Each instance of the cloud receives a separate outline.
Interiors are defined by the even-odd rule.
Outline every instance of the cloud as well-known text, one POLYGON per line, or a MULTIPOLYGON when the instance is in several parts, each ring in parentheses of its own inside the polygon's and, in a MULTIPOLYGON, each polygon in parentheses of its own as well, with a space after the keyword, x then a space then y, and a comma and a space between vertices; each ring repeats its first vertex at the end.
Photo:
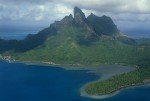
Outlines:
POLYGON ((150 1, 148 0, 131 0, 133 1, 129 0, 81 0, 83 1, 79 0, 61 0, 61 2, 73 5, 74 6, 79 6, 86 9, 90 9, 102 12, 110 12, 125 13, 150 13, 150 9, 149 4, 150 6, 150 1))
POLYGON ((0 24, 12 23, 17 24, 17 23, 21 24, 28 24, 30 25, 31 23, 36 25, 37 23, 39 24, 48 25, 54 21, 55 20, 59 20, 63 18, 65 16, 70 14, 71 12, 73 15, 73 7, 76 6, 80 7, 85 13, 87 17, 91 12, 99 16, 106 15, 111 17, 118 25, 119 26, 125 25, 123 23, 131 22, 133 27, 134 26, 140 27, 140 25, 142 25, 146 24, 148 27, 150 20, 150 9, 149 4, 150 6, 150 0, 0 0, 0 24))
POLYGON ((47 3, 51 3, 55 4, 62 3, 66 5, 66 4, 74 6, 78 6, 83 8, 86 9, 90 9, 103 12, 111 12, 126 13, 126 12, 129 13, 129 12, 134 13, 150 13, 150 9, 149 4, 150 6, 150 0, 131 0, 133 1, 129 0, 0 0, 1 4, 9 4, 13 5, 14 3, 14 5, 23 4, 42 5, 47 4, 47 3))

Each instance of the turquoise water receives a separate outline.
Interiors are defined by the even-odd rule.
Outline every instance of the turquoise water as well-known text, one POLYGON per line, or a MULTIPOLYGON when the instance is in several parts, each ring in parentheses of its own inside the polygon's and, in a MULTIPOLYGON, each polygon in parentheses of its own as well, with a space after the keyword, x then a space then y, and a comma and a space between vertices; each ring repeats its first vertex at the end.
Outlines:
MULTIPOLYGON (((9 31, 0 31, 0 39, 16 39, 21 40, 25 38, 28 34, 36 34, 40 31, 36 30, 38 31, 30 31, 32 30, 26 31, 11 31, 7 30, 9 31)), ((138 39, 139 38, 150 38, 150 34, 149 31, 143 32, 139 31, 133 32, 135 31, 123 31, 126 35, 132 38, 138 39)))
MULTIPOLYGON (((8 63, 4 61, 0 61, 0 101, 150 101, 150 85, 148 85, 137 87, 121 90, 121 92, 117 95, 110 98, 102 99, 101 100, 95 99, 91 99, 79 96, 79 88, 81 87, 88 82, 98 79, 98 78, 99 77, 94 74, 84 70, 72 71, 74 70, 65 70, 61 68, 42 66, 28 65, 17 63, 8 63)), ((5 39, 16 39, 20 40, 25 38, 28 34, 35 34, 39 31, 6 31, 4 32, 0 32, 0 38, 5 39)), ((149 37, 147 36, 150 34, 139 34, 135 33, 137 34, 128 34, 133 38, 149 37)))
POLYGON ((16 39, 21 40, 25 38, 28 34, 35 34, 39 31, 0 31, 0 39, 16 39))
POLYGON ((98 77, 93 73, 91 73, 85 70, 67 70, 57 67, 41 66, 31 65, 27 65, 19 63, 8 63, 4 61, 0 61, 0 101, 150 101, 150 86, 148 85, 126 89, 122 90, 119 94, 113 97, 99 100, 89 99, 90 98, 81 97, 79 94, 79 88, 83 86, 86 83, 90 81, 96 80, 98 77))

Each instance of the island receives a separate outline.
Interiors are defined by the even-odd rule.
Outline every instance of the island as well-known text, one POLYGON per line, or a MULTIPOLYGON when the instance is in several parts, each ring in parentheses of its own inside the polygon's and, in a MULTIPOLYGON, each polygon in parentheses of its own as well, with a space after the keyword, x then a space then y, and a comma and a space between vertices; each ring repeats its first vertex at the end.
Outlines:
POLYGON ((44 63, 54 65, 68 66, 72 66, 77 67, 82 66, 87 67, 85 66, 92 67, 100 66, 104 64, 115 64, 135 66, 138 67, 136 70, 131 72, 113 76, 106 80, 89 83, 84 89, 87 94, 92 95, 103 95, 112 93, 120 89, 130 86, 148 83, 150 79, 150 39, 143 40, 145 39, 134 39, 130 38, 121 32, 114 23, 110 17, 106 16, 99 17, 91 13, 87 18, 80 8, 76 7, 74 9, 74 18, 71 14, 65 17, 60 21, 56 21, 46 28, 34 35, 30 34, 23 40, 8 40, 0 39, 0 58, 11 61, 19 61, 44 63))

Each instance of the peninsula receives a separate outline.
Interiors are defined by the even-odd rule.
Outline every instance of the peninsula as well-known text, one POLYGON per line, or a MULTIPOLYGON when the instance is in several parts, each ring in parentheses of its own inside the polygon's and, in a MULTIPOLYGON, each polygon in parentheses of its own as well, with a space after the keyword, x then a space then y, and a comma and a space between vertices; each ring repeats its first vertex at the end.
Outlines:
POLYGON ((98 66, 104 64, 119 64, 135 66, 139 67, 136 71, 132 71, 132 72, 114 76, 106 80, 92 83, 86 86, 85 90, 88 94, 95 95, 103 95, 111 93, 121 88, 130 86, 138 84, 142 84, 149 81, 150 77, 150 43, 144 40, 138 40, 130 38, 122 33, 116 26, 111 18, 106 16, 99 17, 91 13, 87 18, 80 8, 76 7, 74 9, 74 18, 71 14, 65 17, 60 21, 56 21, 46 28, 34 35, 30 34, 23 40, 8 40, 0 39, 0 58, 4 58, 15 61, 26 61, 48 63, 53 65, 58 64, 62 65, 87 66, 98 66))

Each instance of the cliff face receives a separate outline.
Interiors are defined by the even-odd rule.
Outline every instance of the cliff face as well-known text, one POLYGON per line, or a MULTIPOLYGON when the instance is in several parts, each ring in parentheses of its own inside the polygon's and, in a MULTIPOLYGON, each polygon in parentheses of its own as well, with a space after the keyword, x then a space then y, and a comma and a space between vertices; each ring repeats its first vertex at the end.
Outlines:
POLYGON ((87 23, 85 22, 86 20, 85 14, 81 11, 82 10, 77 7, 75 7, 74 10, 74 24, 77 26, 85 26, 83 25, 87 23))
MULTIPOLYGON (((28 35, 25 39, 20 41, 14 40, 0 40, 0 53, 4 53, 7 51, 25 52, 36 48, 37 47, 44 44, 46 40, 50 37, 55 37, 55 35, 59 32, 57 31, 63 30, 62 33, 70 33, 62 37, 70 37, 71 34, 75 33, 73 39, 76 40, 77 43, 82 44, 89 44, 98 40, 105 39, 112 40, 115 35, 118 35, 119 31, 120 32, 117 28, 117 27, 113 22, 111 18, 106 16, 99 17, 93 14, 93 13, 86 18, 85 15, 80 8, 76 7, 74 9, 74 18, 70 13, 70 15, 65 17, 61 20, 60 21, 56 21, 53 23, 47 28, 46 28, 39 32, 35 35, 28 35), (70 32, 69 30, 71 26, 72 30, 70 32), (75 30, 78 30, 76 33, 75 30)), ((124 38, 125 37, 122 37, 118 39, 123 42, 124 38)), ((128 40, 128 38, 125 39, 127 42, 128 40)), ((61 36, 61 33, 59 33, 59 36, 61 36)))
POLYGON ((90 24, 97 35, 109 35, 110 36, 119 32, 119 29, 118 31, 117 27, 113 22, 111 18, 104 15, 105 16, 99 17, 97 16, 92 13, 87 17, 88 24, 89 23, 90 24))
POLYGON ((134 40, 133 40, 122 34, 120 32, 115 25, 110 17, 105 16, 99 17, 93 14, 89 15, 86 19, 84 12, 83 14, 82 10, 75 6, 74 11, 74 18, 72 15, 66 16, 61 20, 60 21, 56 21, 53 23, 47 28, 46 28, 34 35, 29 35, 23 40, 4 40, 0 39, 0 54, 3 56, 10 56, 16 59, 16 60, 29 61, 42 61, 50 63, 63 64, 84 64, 89 65, 87 64, 92 64, 96 65, 102 63, 125 63, 134 62, 136 58, 134 57, 139 56, 135 53, 138 53, 136 47, 138 46, 133 46, 134 40))
POLYGON ((91 31, 91 33, 96 33, 94 34, 99 36, 103 35, 106 35, 111 36, 117 33, 119 33, 119 30, 118 30, 116 25, 115 25, 110 17, 105 16, 99 17, 95 15, 92 12, 86 19, 85 15, 80 8, 76 7, 74 9, 74 17, 73 19, 72 15, 67 16, 65 17, 60 21, 55 21, 52 25, 51 23, 51 27, 60 28, 58 27, 64 26, 62 27, 67 26, 71 26, 80 28, 84 30, 85 31, 91 31))

